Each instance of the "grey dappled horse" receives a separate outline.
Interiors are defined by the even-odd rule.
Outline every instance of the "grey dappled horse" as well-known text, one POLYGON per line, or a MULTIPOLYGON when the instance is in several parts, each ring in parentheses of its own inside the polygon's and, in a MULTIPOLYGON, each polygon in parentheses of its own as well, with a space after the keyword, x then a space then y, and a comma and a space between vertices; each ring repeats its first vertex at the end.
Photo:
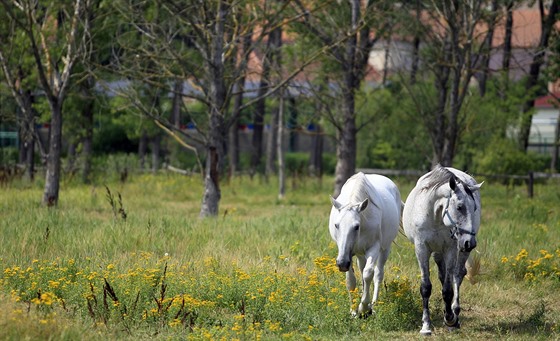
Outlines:
POLYGON ((346 272, 346 285, 349 292, 356 289, 356 279, 352 265, 352 257, 356 255, 358 266, 362 274, 363 293, 357 310, 351 310, 352 316, 370 313, 378 295, 379 287, 384 275, 384 267, 390 251, 391 245, 399 230, 402 203, 399 191, 394 183, 389 179, 380 175, 370 174, 366 175, 360 172, 348 179, 336 200, 331 197, 332 207, 330 215, 329 228, 331 236, 338 246, 338 255, 336 259, 336 263, 340 271, 346 272), (372 280, 374 281, 374 292, 370 305, 370 288, 372 280))
POLYGON ((403 223, 404 231, 409 240, 414 243, 416 256, 420 267, 421 275, 421 294, 423 302, 423 313, 421 334, 427 335, 431 334, 431 323, 429 309, 429 299, 432 289, 429 274, 429 261, 432 254, 438 267, 439 279, 442 284, 442 294, 445 305, 444 322, 451 329, 460 328, 459 317, 460 310, 459 295, 459 290, 464 277, 467 271, 465 265, 470 253, 477 246, 476 235, 480 227, 481 207, 479 190, 482 184, 478 184, 472 177, 459 170, 438 165, 430 172, 421 177, 407 198, 403 213, 403 223))

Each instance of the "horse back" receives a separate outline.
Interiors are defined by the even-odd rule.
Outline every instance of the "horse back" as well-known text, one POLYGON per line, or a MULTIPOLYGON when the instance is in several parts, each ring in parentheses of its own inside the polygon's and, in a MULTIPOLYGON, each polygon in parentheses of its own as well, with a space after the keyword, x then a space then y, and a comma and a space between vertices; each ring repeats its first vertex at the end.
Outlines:
POLYGON ((380 224, 382 244, 386 245, 391 243, 397 235, 400 223, 402 203, 400 193, 395 183, 387 177, 376 174, 368 174, 366 177, 371 186, 370 193, 370 197, 373 202, 373 206, 377 207, 377 213, 380 217, 380 224))

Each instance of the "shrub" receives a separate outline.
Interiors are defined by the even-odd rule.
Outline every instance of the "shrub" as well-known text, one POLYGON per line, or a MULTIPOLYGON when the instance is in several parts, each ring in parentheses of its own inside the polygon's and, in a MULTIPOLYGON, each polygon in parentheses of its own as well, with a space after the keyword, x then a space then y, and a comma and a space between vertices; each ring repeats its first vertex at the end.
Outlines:
POLYGON ((3 147, 1 148, 0 149, 0 164, 3 165, 13 165, 17 163, 18 161, 18 156, 19 152, 17 148, 15 147, 3 147))
POLYGON ((308 167, 309 161, 309 154, 305 153, 287 153, 285 156, 285 162, 287 174, 291 175, 296 174, 302 174, 306 173, 308 167))
POLYGON ((530 152, 526 153, 518 149, 514 142, 508 139, 494 139, 494 141, 485 148, 483 152, 479 152, 474 161, 475 162, 476 172, 490 174, 502 174, 525 175, 531 171, 546 171, 550 161, 550 157, 530 152))

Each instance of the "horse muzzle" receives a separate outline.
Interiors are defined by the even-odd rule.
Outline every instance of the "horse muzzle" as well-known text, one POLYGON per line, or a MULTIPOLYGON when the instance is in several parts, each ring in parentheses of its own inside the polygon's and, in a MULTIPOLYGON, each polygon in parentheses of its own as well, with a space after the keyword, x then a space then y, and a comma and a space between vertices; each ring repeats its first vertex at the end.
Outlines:
POLYGON ((351 260, 347 259, 343 260, 336 259, 336 264, 340 272, 345 272, 349 271, 351 264, 351 260))
POLYGON ((468 236, 468 237, 460 239, 460 251, 463 252, 469 252, 473 250, 477 245, 476 238, 475 238, 472 236, 468 236))

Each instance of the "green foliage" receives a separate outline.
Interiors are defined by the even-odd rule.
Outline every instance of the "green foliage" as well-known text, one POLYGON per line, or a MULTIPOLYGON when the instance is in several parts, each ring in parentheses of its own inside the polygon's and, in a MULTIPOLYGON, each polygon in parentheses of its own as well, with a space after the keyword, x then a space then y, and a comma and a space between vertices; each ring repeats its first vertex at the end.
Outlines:
POLYGON ((516 143, 511 140, 505 139, 497 139, 488 144, 483 150, 475 154, 474 163, 477 172, 485 174, 505 174, 526 175, 531 171, 546 171, 550 163, 550 156, 528 152, 528 154, 519 150, 516 143))
MULTIPOLYGON (((288 175, 306 175, 308 170, 309 162, 309 153, 287 153, 285 156, 285 165, 288 175)), ((323 174, 334 174, 336 163, 336 156, 332 154, 323 153, 322 157, 323 169, 323 174)))
POLYGON ((358 133, 358 152, 357 161, 358 167, 371 168, 417 169, 425 169, 430 162, 432 150, 431 145, 427 143, 430 139, 419 119, 422 114, 418 112, 415 100, 399 87, 394 86, 389 88, 377 89, 367 92, 360 100, 360 111, 369 113, 366 117, 374 118, 358 133))
POLYGON ((1 147, 0 150, 0 165, 15 165, 18 161, 19 150, 15 147, 1 147))
POLYGON ((286 170, 288 175, 301 174, 306 174, 309 163, 309 153, 286 153, 285 158, 285 164, 286 170))
POLYGON ((323 173, 326 174, 334 174, 337 160, 336 159, 336 155, 333 153, 323 153, 322 157, 323 167, 323 173))

